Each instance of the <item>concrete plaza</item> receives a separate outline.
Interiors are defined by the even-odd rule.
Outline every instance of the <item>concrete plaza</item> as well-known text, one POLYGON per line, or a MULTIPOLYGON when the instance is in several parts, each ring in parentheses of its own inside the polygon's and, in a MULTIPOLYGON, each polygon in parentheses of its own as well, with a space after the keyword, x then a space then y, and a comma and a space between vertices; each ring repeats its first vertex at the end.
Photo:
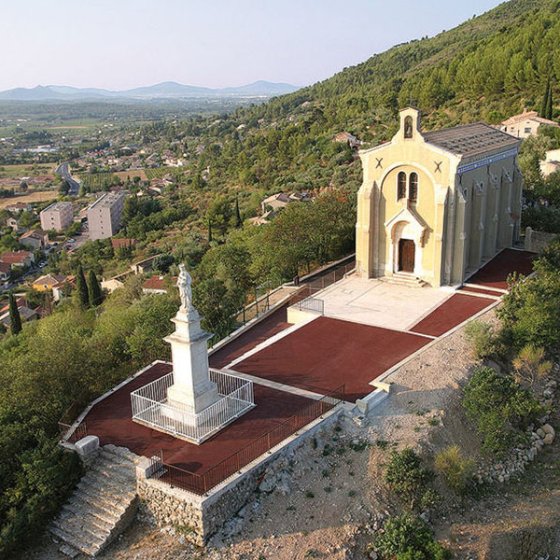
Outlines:
POLYGON ((352 275, 316 294, 324 303, 324 314, 329 317, 374 326, 403 331, 407 331, 424 317, 437 308, 446 300, 453 295, 454 291, 448 288, 415 287, 390 283, 383 280, 362 278, 352 275))

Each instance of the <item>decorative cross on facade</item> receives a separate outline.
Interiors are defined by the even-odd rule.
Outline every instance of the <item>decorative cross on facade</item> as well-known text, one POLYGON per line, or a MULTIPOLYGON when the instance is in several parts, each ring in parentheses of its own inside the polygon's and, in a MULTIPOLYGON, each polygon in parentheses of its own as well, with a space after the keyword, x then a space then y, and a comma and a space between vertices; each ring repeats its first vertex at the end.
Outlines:
POLYGON ((440 162, 434 161, 435 167, 435 172, 441 172, 441 166, 443 162, 441 160, 440 162))
POLYGON ((381 168, 383 167, 382 164, 383 158, 376 158, 377 162, 376 166, 376 170, 377 168, 381 168))

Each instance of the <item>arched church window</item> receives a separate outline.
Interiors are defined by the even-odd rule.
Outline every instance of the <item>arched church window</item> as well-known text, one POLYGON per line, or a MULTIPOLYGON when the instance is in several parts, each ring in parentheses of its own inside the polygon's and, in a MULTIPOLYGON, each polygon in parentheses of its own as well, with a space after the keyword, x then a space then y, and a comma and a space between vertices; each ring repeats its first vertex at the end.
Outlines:
POLYGON ((407 116, 405 119, 404 124, 404 137, 405 139, 409 139, 413 137, 413 120, 411 116, 407 116))
POLYGON ((406 180, 407 180, 405 172, 400 172, 398 175, 398 182, 397 180, 398 185, 397 196, 398 200, 400 200, 406 198, 406 180))
POLYGON ((417 202, 418 194, 418 177, 417 173, 414 172, 410 174, 409 181, 409 198, 410 202, 417 202))

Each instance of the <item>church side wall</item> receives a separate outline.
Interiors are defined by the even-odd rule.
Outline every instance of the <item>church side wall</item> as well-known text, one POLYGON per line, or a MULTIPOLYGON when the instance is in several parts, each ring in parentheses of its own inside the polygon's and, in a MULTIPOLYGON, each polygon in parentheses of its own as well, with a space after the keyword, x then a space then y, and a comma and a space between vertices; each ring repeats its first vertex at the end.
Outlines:
POLYGON ((462 283, 467 275, 481 267, 483 263, 491 258, 504 248, 512 246, 518 236, 521 202, 521 177, 517 169, 513 158, 508 158, 458 175, 454 196, 456 216, 455 223, 452 274, 451 283, 456 284, 462 283))

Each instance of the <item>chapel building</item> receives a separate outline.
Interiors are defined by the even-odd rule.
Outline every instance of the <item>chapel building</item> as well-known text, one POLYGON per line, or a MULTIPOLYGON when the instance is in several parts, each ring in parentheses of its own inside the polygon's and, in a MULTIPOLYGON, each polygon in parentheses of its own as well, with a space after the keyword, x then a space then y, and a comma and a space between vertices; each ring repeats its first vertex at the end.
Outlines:
POLYGON ((360 276, 370 278, 400 276, 415 277, 435 287, 462 284, 467 277, 504 248, 512 246, 519 238, 523 179, 516 163, 521 140, 483 123, 477 123, 429 132, 421 131, 419 110, 407 108, 400 112, 400 129, 390 142, 360 152, 363 168, 363 183, 358 194, 358 213, 356 229, 356 271, 360 276))

